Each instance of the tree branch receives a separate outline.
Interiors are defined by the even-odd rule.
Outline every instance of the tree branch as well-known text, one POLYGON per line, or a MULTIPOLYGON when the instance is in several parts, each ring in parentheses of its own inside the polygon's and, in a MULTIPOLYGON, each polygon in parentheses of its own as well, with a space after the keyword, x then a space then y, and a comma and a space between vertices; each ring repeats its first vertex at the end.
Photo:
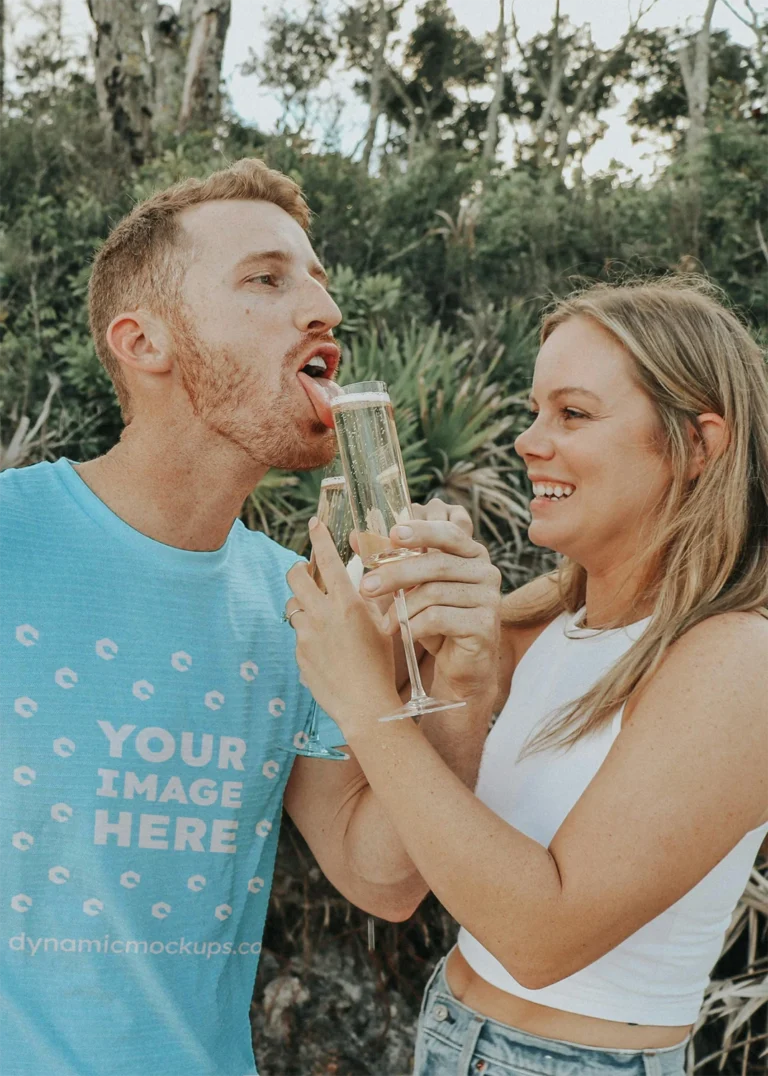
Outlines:
POLYGON ((5 38, 4 34, 5 24, 5 15, 4 0, 0 0, 0 109, 2 108, 4 95, 4 81, 5 59, 5 38))
POLYGON ((512 3, 510 14, 510 24, 513 38, 520 54, 527 63, 533 75, 540 92, 546 98, 548 91, 548 86, 542 75, 541 70, 534 60, 532 54, 528 56, 525 51, 521 42, 519 34, 519 27, 516 18, 514 8, 514 3, 512 3))
POLYGON ((749 28, 757 32, 755 28, 759 26, 759 21, 758 14, 751 5, 750 0, 745 0, 745 4, 752 17, 751 21, 746 19, 745 16, 733 7, 729 0, 721 0, 725 5, 737 19, 749 28))
POLYGON ((494 61, 494 88, 493 97, 489 108, 485 141, 482 155, 483 161, 492 161, 495 155, 498 140, 499 118, 504 86, 504 74, 503 69, 506 40, 505 7, 505 0, 499 0, 499 20, 496 36, 496 47, 494 61))
POLYGON ((755 220, 755 224, 756 232, 759 244, 767 264, 768 262, 768 244, 763 233, 759 220, 755 220))
POLYGON ((366 132, 362 160, 363 167, 368 171, 375 142, 376 131, 381 110, 381 87, 383 79, 383 70, 389 33, 388 11, 384 0, 379 0, 379 6, 376 16, 376 28, 378 36, 372 59, 368 127, 366 132))
POLYGON ((418 131, 418 116, 415 107, 405 91, 400 81, 389 65, 385 63, 385 73, 387 80, 403 104, 409 121, 409 142, 412 142, 415 138, 418 131))
POLYGON ((693 50, 693 43, 689 42, 682 48, 678 52, 677 57, 680 68, 686 94, 686 97, 690 100, 693 90, 693 63, 691 57, 693 50))

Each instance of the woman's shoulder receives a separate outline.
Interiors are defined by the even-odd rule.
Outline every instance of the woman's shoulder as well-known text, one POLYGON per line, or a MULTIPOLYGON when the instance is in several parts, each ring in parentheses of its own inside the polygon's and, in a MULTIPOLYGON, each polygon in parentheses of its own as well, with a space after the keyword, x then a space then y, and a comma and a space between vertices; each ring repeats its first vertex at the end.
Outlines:
POLYGON ((502 708, 509 694, 513 674, 523 655, 547 627, 559 614, 558 610, 546 609, 555 602, 558 592, 557 582, 553 573, 536 577, 514 591, 501 597, 501 634, 499 692, 496 705, 497 712, 502 708), (543 610, 540 619, 534 616, 535 610, 543 610))
POLYGON ((768 677, 768 611, 756 609, 749 611, 731 611, 714 614, 700 621, 683 633, 670 648, 670 658, 681 661, 699 656, 705 657, 720 664, 725 672, 732 666, 752 663, 753 659, 757 661, 757 666, 768 677))
POLYGON ((768 691, 768 616, 758 610, 717 613, 703 619, 688 629, 670 645, 657 669, 644 685, 630 697, 625 712, 625 724, 640 707, 645 696, 651 694, 660 707, 670 691, 687 693, 692 700, 697 699, 703 708, 717 695, 720 699, 718 710, 720 720, 727 722, 736 732, 740 721, 758 733, 766 724, 765 698, 768 691))

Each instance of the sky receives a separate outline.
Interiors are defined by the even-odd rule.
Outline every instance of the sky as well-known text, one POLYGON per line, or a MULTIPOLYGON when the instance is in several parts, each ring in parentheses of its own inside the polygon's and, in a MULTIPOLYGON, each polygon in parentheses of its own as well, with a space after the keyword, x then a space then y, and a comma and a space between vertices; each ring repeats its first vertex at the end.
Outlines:
MULTIPOLYGON (((240 69, 252 48, 258 53, 267 17, 285 5, 281 0, 232 0, 232 18, 225 49, 223 76, 236 112, 246 121, 257 124, 263 130, 271 130, 281 114, 280 106, 273 92, 260 90, 257 77, 241 75, 240 69)), ((584 170, 591 175, 606 169, 615 158, 634 174, 650 176, 658 160, 659 145, 648 141, 633 144, 623 116, 631 97, 631 87, 620 94, 616 106, 604 114, 609 126, 605 137, 588 153, 584 170)), ((628 25, 629 9, 636 13, 639 0, 561 0, 561 11, 576 24, 591 24, 593 36, 599 47, 609 47, 619 40, 628 25)), ((692 29, 699 25, 707 0, 658 0, 641 25, 647 28, 688 25, 692 29)), ((345 105, 342 122, 341 149, 350 153, 364 133, 368 108, 353 94, 350 76, 341 76, 332 89, 342 95, 345 105)), ((494 29, 498 21, 498 0, 453 0, 451 6, 459 23, 478 36, 494 29)), ((555 0, 516 0, 515 9, 523 41, 549 27, 555 0)), ((92 27, 85 0, 63 0, 65 32, 85 49, 92 27)), ((712 28, 728 30, 734 39, 750 45, 752 34, 721 1, 716 5, 712 28)), ((30 20, 23 13, 25 0, 10 0, 7 4, 12 43, 29 34, 30 20)), ((414 24, 418 0, 408 0, 400 23, 406 34, 414 24)), ((294 0, 292 7, 301 11, 302 0, 294 0)), ((732 0, 734 8, 743 8, 741 0, 732 0)), ((340 7, 339 0, 330 0, 330 7, 340 7)))

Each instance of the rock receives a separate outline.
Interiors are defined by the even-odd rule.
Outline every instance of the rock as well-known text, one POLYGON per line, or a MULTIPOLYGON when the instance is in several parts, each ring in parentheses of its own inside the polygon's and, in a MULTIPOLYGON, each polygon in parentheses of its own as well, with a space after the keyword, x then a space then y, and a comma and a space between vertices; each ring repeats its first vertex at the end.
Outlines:
POLYGON ((309 999, 309 992, 295 976, 283 975, 270 981, 264 990, 263 1009, 265 1019, 264 1030, 269 1037, 282 1043, 290 1037, 291 1010, 309 999))

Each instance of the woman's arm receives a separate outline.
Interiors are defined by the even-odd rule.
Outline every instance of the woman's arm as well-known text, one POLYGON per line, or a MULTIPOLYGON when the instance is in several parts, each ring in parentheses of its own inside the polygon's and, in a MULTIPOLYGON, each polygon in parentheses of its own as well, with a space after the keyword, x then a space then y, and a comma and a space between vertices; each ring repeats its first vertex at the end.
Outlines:
MULTIPOLYGON (((385 681, 369 682, 365 693, 353 698, 332 692, 333 677, 321 647, 313 659, 311 638, 327 638, 339 622, 339 613, 315 608, 307 618, 301 668, 322 705, 339 721, 376 797, 385 810, 416 868, 447 909, 524 985, 535 989, 557 981, 593 962, 683 896, 768 814, 768 739, 766 722, 768 622, 748 614, 724 614, 701 623, 676 642, 638 701, 604 763, 547 848, 514 829, 482 804, 445 766, 417 728, 407 721, 381 725, 376 719, 398 700, 385 681)), ((355 632, 337 633, 333 645, 339 664, 354 662, 355 632)))
MULTIPOLYGON (((471 540, 471 521, 463 509, 430 501, 426 538, 439 540, 441 532, 452 553, 433 548, 428 556, 413 559, 423 577, 432 580, 432 597, 439 604, 437 616, 420 615, 429 604, 415 579, 407 599, 416 635, 438 656, 436 690, 442 695, 465 698, 465 706, 440 713, 440 721, 426 721, 426 736, 444 766, 467 787, 474 788, 496 685, 495 647, 497 634, 498 574, 490 565, 485 548, 471 540), (467 662, 462 655, 471 647, 471 661, 467 662), (460 651, 451 661, 453 646, 460 651), (446 664, 452 672, 446 679, 446 664)), ((328 878, 348 899, 376 915, 395 920, 409 917, 428 891, 379 799, 374 795, 348 744, 349 761, 332 766, 315 759, 297 759, 286 790, 285 804, 328 878)), ((324 638, 313 640, 326 652, 325 664, 346 695, 363 697, 371 686, 384 683, 392 693, 397 683, 387 637, 400 629, 395 618, 383 618, 391 604, 391 593, 377 609, 371 600, 363 601, 345 576, 326 531, 327 548, 336 558, 329 573, 321 566, 332 596, 345 595, 347 601, 335 604, 321 595, 301 565, 288 575, 307 590, 306 609, 315 601, 335 609, 334 624, 324 638), (355 660, 336 662, 336 635, 345 633, 345 619, 356 620, 359 628, 349 625, 356 643, 355 660)), ((300 641, 307 637, 300 627, 303 616, 293 617, 300 641)), ((400 708, 393 698, 391 708, 400 708)))

